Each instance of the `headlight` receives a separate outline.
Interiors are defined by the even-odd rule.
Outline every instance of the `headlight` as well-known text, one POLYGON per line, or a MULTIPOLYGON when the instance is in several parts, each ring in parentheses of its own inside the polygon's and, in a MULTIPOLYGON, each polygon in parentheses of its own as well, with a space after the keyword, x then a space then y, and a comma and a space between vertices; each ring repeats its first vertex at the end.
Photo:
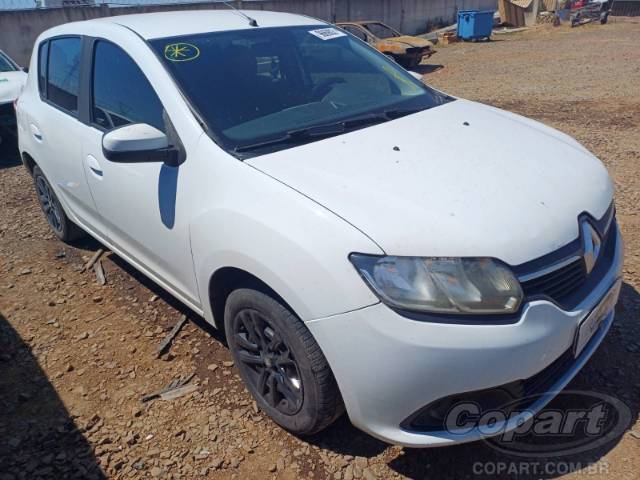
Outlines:
POLYGON ((350 260, 375 293, 388 305, 402 309, 436 313, 471 314, 501 314, 517 312, 523 296, 519 282, 508 267, 502 263, 491 258, 428 258, 388 256, 384 257, 358 254, 351 254, 350 260))

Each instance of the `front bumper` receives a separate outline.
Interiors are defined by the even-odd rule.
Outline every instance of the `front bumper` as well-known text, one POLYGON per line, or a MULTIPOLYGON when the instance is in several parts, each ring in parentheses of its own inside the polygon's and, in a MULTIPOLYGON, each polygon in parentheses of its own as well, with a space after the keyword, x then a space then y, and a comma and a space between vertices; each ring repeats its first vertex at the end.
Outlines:
MULTIPOLYGON (((531 377, 542 371, 572 347, 579 324, 598 303, 620 276, 623 257, 622 238, 618 233, 613 262, 601 281, 573 311, 565 311, 547 300, 536 300, 525 305, 518 323, 503 325, 471 325, 422 322, 408 319, 379 304, 351 312, 311 321, 307 324, 326 356, 340 388, 350 420, 355 426, 384 441, 409 447, 427 447, 474 441, 484 437, 477 429, 461 434, 444 431, 417 432, 401 428, 403 421, 426 405, 448 396, 495 387, 531 377)), ((612 311, 584 349, 528 409, 531 413, 539 411, 576 375, 600 344, 614 320, 612 311)), ((529 417, 524 414, 508 419, 505 430, 513 429, 529 417)))
POLYGON ((401 63, 410 64, 414 64, 416 65, 420 63, 424 60, 429 58, 436 52, 429 48, 409 48, 406 53, 402 54, 395 55, 396 60, 401 63))

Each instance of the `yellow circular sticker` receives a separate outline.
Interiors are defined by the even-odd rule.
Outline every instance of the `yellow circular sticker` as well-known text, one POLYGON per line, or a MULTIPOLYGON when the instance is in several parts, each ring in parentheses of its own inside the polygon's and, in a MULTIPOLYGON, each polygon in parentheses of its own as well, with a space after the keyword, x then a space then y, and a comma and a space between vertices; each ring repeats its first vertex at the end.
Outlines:
POLYGON ((194 45, 187 43, 175 43, 173 44, 169 44, 165 46, 164 51, 165 58, 171 61, 175 62, 179 62, 190 61, 195 59, 199 57, 200 53, 199 48, 194 45))

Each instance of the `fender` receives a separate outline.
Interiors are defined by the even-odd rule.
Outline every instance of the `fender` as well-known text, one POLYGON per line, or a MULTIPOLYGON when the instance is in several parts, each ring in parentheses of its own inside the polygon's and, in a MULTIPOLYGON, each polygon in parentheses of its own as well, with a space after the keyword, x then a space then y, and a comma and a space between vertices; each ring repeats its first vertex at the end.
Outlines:
POLYGON ((280 182, 260 172, 223 152, 207 137, 202 137, 196 159, 205 160, 211 173, 201 176, 203 185, 193 187, 204 193, 200 201, 201 211, 192 218, 191 227, 192 252, 200 296, 207 321, 214 324, 209 288, 210 280, 214 273, 223 267, 233 267, 246 271, 263 281, 286 301, 303 321, 334 315, 378 303, 378 299, 365 284, 349 261, 347 256, 355 251, 383 254, 380 248, 364 234, 332 212, 280 182), (238 185, 233 179, 242 179, 242 185, 238 185))

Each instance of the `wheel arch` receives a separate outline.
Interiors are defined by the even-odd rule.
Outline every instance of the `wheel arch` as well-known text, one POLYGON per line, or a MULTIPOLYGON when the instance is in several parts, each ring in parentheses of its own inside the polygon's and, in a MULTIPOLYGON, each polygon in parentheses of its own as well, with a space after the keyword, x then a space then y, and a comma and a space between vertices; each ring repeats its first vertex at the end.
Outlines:
POLYGON ((224 314, 227 300, 230 294, 235 290, 239 288, 253 288, 272 297, 288 309, 295 315, 299 317, 295 311, 282 296, 264 281, 257 276, 241 268, 226 266, 218 269, 212 274, 209 280, 208 290, 209 296, 208 300, 213 314, 213 318, 216 327, 223 331, 224 327, 224 314))
POLYGON ((37 167, 37 163, 33 157, 28 152, 24 151, 22 152, 21 153, 21 159, 24 166, 31 175, 33 174, 33 170, 36 165, 37 167))

